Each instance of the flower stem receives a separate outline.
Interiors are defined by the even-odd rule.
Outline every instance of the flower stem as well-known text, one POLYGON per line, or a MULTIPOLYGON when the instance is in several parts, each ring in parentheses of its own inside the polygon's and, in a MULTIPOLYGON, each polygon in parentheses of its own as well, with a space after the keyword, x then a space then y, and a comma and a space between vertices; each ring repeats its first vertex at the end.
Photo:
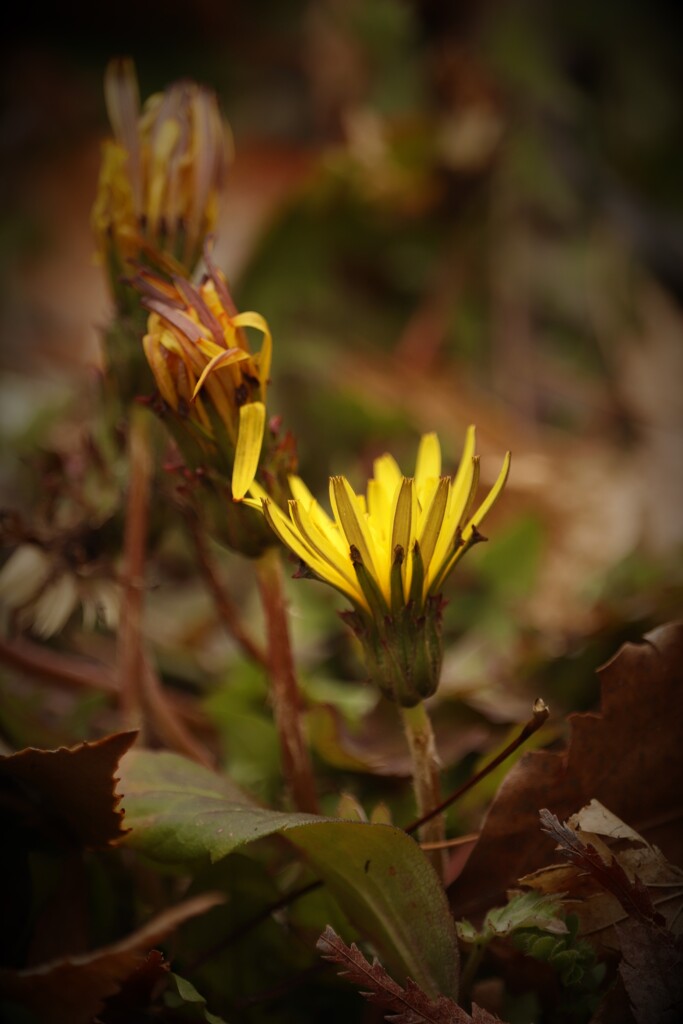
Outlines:
MULTIPOLYGON (((411 755, 413 767, 413 783, 419 818, 429 814, 441 802, 440 781, 440 762, 438 757, 432 725, 423 701, 411 708, 401 707, 404 728, 411 755)), ((443 814, 429 818, 420 830, 419 837, 422 842, 441 844, 445 838, 445 822, 443 814)), ((443 869, 445 865, 444 849, 435 849, 426 853, 440 877, 443 877, 443 869)))
POLYGON ((142 724, 144 655, 141 626, 144 600, 144 578, 152 466, 149 432, 149 414, 143 407, 133 404, 130 408, 128 439, 129 474, 125 513, 124 554, 124 581, 117 653, 117 670, 121 709, 127 725, 140 728, 142 724))
POLYGON ((283 773, 294 804, 298 810, 319 814, 319 809, 309 752, 304 738, 301 714, 301 699, 294 669, 279 553, 276 548, 268 548, 256 562, 259 587, 266 623, 271 694, 280 743, 283 773))
POLYGON ((197 557, 199 570, 212 597, 216 611, 222 623, 246 656, 261 666, 268 667, 266 655, 246 631, 240 619, 239 614, 228 592, 220 578, 211 556, 208 538, 203 525, 194 509, 188 508, 184 511, 185 520, 197 557))

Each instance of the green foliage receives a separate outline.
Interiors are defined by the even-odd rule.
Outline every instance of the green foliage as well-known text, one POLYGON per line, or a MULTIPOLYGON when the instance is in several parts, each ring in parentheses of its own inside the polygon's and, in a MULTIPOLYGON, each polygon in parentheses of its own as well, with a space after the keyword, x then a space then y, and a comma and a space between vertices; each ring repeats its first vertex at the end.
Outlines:
POLYGON ((569 915, 565 918, 566 934, 549 934, 542 926, 519 928, 512 937, 513 944, 525 955, 542 963, 546 963, 553 968, 563 989, 568 990, 562 1006, 565 1011, 575 1013, 577 1021, 588 1016, 599 1004, 598 992, 605 977, 606 966, 598 961, 594 947, 587 941, 578 937, 578 918, 574 915, 569 915))
POLYGON ((515 893, 505 906, 491 909, 486 915, 481 928, 478 932, 466 919, 457 923, 458 936, 467 943, 487 944, 495 938, 507 937, 523 929, 535 928, 548 933, 559 935, 567 933, 567 926, 561 917, 561 904, 559 898, 531 891, 522 893, 515 893))
POLYGON ((163 995, 164 1006, 172 1013, 167 1017, 172 1021, 176 1021, 180 1024, 220 1024, 225 1024, 223 1018, 216 1016, 207 1009, 205 999, 188 980, 170 972, 168 986, 163 995))
POLYGON ((276 834, 285 835, 328 886, 353 924, 372 939, 398 977, 413 977, 428 993, 454 993, 457 986, 457 943, 445 896, 434 872, 414 841, 394 826, 328 820, 305 814, 272 811, 256 806, 233 783, 175 754, 134 752, 122 760, 120 770, 126 820, 131 830, 126 844, 157 861, 189 865, 216 860, 260 838, 276 834))

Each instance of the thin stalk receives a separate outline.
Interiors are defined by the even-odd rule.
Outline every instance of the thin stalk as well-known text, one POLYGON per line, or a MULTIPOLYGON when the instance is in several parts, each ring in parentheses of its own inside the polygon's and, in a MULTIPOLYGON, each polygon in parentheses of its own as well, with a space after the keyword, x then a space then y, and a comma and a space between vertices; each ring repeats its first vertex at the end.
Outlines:
POLYGON ((143 724, 144 658, 142 636, 142 618, 144 602, 144 580, 152 466, 149 430, 149 413, 141 405, 131 404, 130 409, 128 444, 129 475, 125 515, 123 588, 121 616, 117 653, 117 670, 121 709, 126 723, 139 728, 143 724))
POLYGON ((404 830, 409 834, 419 830, 433 818, 439 815, 472 788, 512 754, 543 725, 549 716, 550 712, 549 708, 542 699, 538 698, 534 703, 532 717, 523 727, 518 736, 484 767, 461 786, 442 801, 434 805, 430 810, 425 812, 404 830))
POLYGON ((472 988, 477 972, 482 961, 488 944, 482 941, 474 943, 469 951, 461 972, 459 987, 459 994, 458 998, 461 1005, 467 1007, 471 1007, 471 994, 472 988))
MULTIPOLYGON (((424 703, 422 701, 413 708, 401 708, 404 729, 411 755, 413 770, 413 782, 418 814, 425 824, 420 830, 419 839, 424 843, 442 844, 445 838, 445 821, 442 815, 435 815, 430 812, 441 803, 440 776, 440 762, 438 757, 432 724, 424 703)), ((443 850, 438 845, 427 854, 439 876, 443 877, 445 859, 443 850)))
POLYGON ((303 733, 300 694, 294 668, 279 552, 271 547, 256 561, 259 589, 265 617, 268 645, 268 660, 272 702, 280 744, 283 774, 294 805, 300 811, 319 813, 319 809, 309 752, 303 733))
POLYGON ((208 539, 196 512, 188 508, 185 512, 185 521, 196 552, 199 570, 212 597, 216 611, 222 623, 246 656, 258 664, 267 667, 267 658, 265 653, 247 633, 243 626, 238 612, 228 592, 221 581, 211 555, 208 539))
POLYGON ((145 711, 157 735, 170 750, 176 751, 210 768, 215 767, 215 761, 207 747, 195 738, 170 700, 152 664, 143 651, 143 679, 145 711))
MULTIPOLYGON (((67 690, 83 690, 103 693, 113 701, 120 696, 116 673, 108 665, 47 648, 22 638, 8 640, 0 638, 0 663, 5 664, 67 690)), ((191 696, 170 691, 164 694, 166 701, 170 704, 175 715, 194 731, 213 736, 215 731, 200 707, 191 696)))

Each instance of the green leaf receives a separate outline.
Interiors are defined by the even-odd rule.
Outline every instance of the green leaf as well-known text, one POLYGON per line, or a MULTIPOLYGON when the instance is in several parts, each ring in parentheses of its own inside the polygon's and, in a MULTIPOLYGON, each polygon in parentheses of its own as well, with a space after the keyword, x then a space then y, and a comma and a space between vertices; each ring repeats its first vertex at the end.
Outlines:
POLYGON ((174 973, 168 973, 168 988, 164 995, 164 1003, 168 1009, 180 1011, 179 1020, 185 1021, 189 1024, 225 1024, 224 1020, 208 1011, 205 999, 188 980, 174 973))
POLYGON ((524 929, 537 929, 544 933, 554 936, 569 936, 569 929, 562 916, 562 907, 559 895, 531 892, 517 892, 511 895, 507 904, 503 907, 493 908, 486 914, 480 931, 476 930, 470 922, 464 919, 457 923, 457 934, 463 942, 470 944, 480 943, 485 946, 495 938, 503 938, 524 929))
POLYGON ((560 935, 567 934, 568 930, 561 916, 562 912, 560 900, 556 894, 548 895, 536 892, 524 892, 513 895, 504 907, 492 909, 486 916, 483 929, 489 930, 496 936, 501 937, 509 934, 517 929, 535 927, 550 933, 560 935))
POLYGON ((255 806, 228 780, 174 754, 133 751, 122 760, 119 771, 127 826, 132 830, 124 842, 154 860, 179 863, 205 858, 216 861, 253 840, 273 834, 285 834, 325 882, 354 926, 373 943, 387 966, 399 979, 410 977, 430 995, 456 995, 459 957, 455 931, 443 888, 427 859, 413 840, 395 826, 333 820, 305 814, 277 812, 255 806))

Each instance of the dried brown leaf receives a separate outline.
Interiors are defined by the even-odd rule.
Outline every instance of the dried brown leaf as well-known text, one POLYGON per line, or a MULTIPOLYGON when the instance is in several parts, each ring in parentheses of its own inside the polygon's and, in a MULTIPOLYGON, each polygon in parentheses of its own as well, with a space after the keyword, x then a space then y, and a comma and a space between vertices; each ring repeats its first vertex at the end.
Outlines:
POLYGON ((354 943, 349 946, 328 925, 318 940, 317 947, 325 959, 340 965, 342 969, 339 973, 360 989, 362 995, 385 1012, 385 1019, 395 1024, 494 1024, 500 1020, 474 1004, 471 1016, 448 997, 442 995, 433 1000, 409 978, 404 989, 392 979, 376 958, 371 965, 354 943))
POLYGON ((646 887, 637 876, 630 879, 619 860, 608 852, 606 857, 596 846, 567 825, 562 823, 546 809, 542 809, 540 815, 543 831, 553 838, 571 861, 580 869, 592 875, 599 886, 612 893, 618 900, 626 914, 636 920, 660 925, 664 925, 664 919, 656 910, 646 887))
POLYGON ((616 926, 622 952, 619 973, 631 1005, 633 1015, 638 1024, 675 1024, 683 1019, 683 939, 673 936, 670 931, 651 922, 630 919, 622 925, 616 926))
POLYGON ((123 823, 123 811, 118 807, 121 797, 116 791, 116 772, 120 758, 132 745, 138 733, 133 731, 113 734, 93 742, 85 742, 73 747, 50 750, 27 748, 12 755, 0 757, 0 781, 16 790, 21 803, 39 807, 52 821, 56 820, 77 843, 90 847, 108 846, 128 832, 123 823))
POLYGON ((0 970, 0 995, 23 1005, 36 1014, 44 1024, 88 1024, 101 1008, 105 1000, 119 990, 122 984, 141 968, 150 949, 190 918, 205 912, 223 901, 223 895, 215 893, 204 893, 168 909, 121 941, 83 955, 59 959, 35 968, 20 971, 4 969, 0 970))
MULTIPOLYGON (((631 883, 639 882, 646 887, 648 900, 667 926, 675 931, 683 925, 683 870, 670 864, 656 847, 651 846, 636 832, 596 801, 589 804, 566 822, 584 845, 590 844, 606 864, 615 860, 631 883)), ((520 879, 520 884, 546 894, 566 894, 570 910, 578 916, 582 935, 604 950, 617 950, 619 946, 615 926, 626 919, 628 913, 613 890, 602 888, 598 878, 576 864, 554 864, 520 879)))
POLYGON ((601 712, 572 715, 568 749, 559 753, 543 751, 527 753, 508 774, 488 812, 478 842, 466 866, 449 891, 456 918, 475 915, 496 904, 521 877, 552 861, 553 840, 538 837, 538 813, 544 806, 563 820, 594 797, 661 849, 665 857, 676 864, 683 860, 683 830, 678 826, 683 809, 679 779, 683 776, 683 745, 680 741, 680 723, 683 718, 683 624, 671 624, 649 633, 640 644, 625 644, 614 658, 600 670, 601 712))

